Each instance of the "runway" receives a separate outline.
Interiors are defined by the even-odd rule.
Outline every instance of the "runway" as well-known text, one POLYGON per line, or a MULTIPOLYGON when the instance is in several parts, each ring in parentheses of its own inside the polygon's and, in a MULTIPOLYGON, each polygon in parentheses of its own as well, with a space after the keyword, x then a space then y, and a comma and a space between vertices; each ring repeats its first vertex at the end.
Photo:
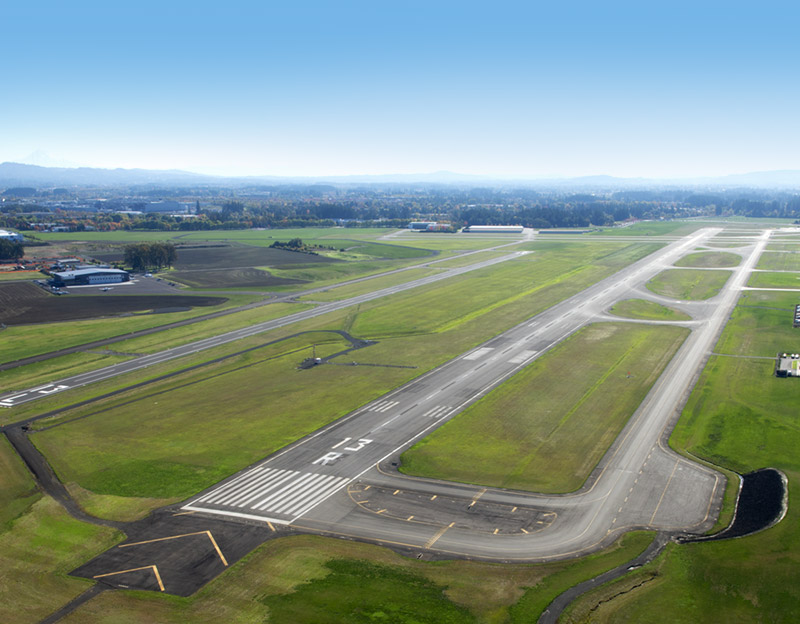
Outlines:
MULTIPOLYGON (((344 300, 321 304, 314 308, 229 332, 156 353, 139 357, 123 362, 27 389, 0 395, 0 407, 9 408, 50 396, 54 394, 100 382, 108 379, 212 348, 255 335, 377 299, 481 269, 525 255, 532 252, 517 251, 495 258, 461 267, 446 269, 439 273, 344 300)), ((518 244, 518 240, 499 247, 518 244)))
POLYGON ((496 560, 540 560, 576 555, 601 547, 622 531, 636 527, 689 531, 705 531, 715 521, 724 487, 723 476, 676 455, 662 445, 662 434, 675 418, 727 318, 750 270, 768 242, 769 231, 750 247, 736 250, 747 255, 719 295, 697 307, 691 334, 581 491, 569 495, 547 496, 408 478, 384 469, 398 454, 603 312, 615 302, 628 297, 652 277, 718 233, 718 229, 704 229, 661 250, 385 396, 198 495, 181 507, 185 511, 285 525, 327 534, 357 537, 412 549, 496 560), (542 525, 516 522, 493 512, 499 526, 485 527, 485 512, 477 513, 488 505, 503 506, 542 525), (434 501, 439 497, 455 502, 446 507, 451 511, 420 521, 424 500, 434 501), (369 488, 382 493, 377 504, 374 497, 361 497, 369 488))

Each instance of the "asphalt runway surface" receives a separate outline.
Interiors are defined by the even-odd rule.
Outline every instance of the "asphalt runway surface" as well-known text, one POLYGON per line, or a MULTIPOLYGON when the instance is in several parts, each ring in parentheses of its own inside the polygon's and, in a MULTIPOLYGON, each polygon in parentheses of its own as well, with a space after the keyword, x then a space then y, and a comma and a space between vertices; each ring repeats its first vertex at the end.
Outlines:
POLYGON ((569 495, 547 496, 404 477, 390 469, 401 452, 587 323, 599 318, 616 300, 653 294, 643 288, 645 282, 718 233, 718 229, 707 229, 668 246, 473 350, 428 373, 187 501, 183 511, 289 526, 327 534, 367 539, 401 548, 457 556, 507 561, 539 561, 584 554, 611 542, 624 530, 640 528, 690 532, 708 531, 716 519, 724 489, 723 476, 673 453, 665 446, 663 436, 676 417, 734 305, 740 289, 768 239, 768 233, 740 252, 745 257, 720 294, 706 302, 669 302, 693 311, 692 332, 582 490, 569 495), (424 500, 434 503, 439 497, 449 499, 442 512, 420 511, 424 500), (481 514, 497 516, 496 526, 486 526, 486 519, 475 520, 481 514), (499 509, 509 510, 501 521, 499 509), (366 494, 371 487, 378 498, 366 494))

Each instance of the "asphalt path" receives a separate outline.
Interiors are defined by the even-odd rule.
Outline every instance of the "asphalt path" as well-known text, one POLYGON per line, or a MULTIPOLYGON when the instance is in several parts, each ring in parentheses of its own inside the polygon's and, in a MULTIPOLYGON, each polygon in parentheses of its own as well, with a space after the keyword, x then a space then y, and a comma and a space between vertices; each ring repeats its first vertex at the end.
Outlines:
MULTIPOLYGON (((121 375, 229 343, 238 340, 370 301, 488 267, 517 258, 531 252, 514 252, 501 256, 465 266, 446 269, 439 273, 340 301, 323 303, 314 308, 250 326, 152 354, 139 357, 120 363, 23 390, 0 395, 0 407, 12 407, 40 399, 63 391, 96 383, 121 375)), ((319 290, 330 290, 330 286, 319 290)))
POLYGON ((748 254, 719 295, 695 309, 699 322, 581 491, 569 495, 547 496, 404 477, 380 467, 394 463, 401 452, 608 309, 615 302, 641 290, 645 282, 717 233, 719 229, 705 229, 665 248, 440 367, 194 497, 181 507, 183 511, 289 526, 326 534, 355 537, 421 552, 509 561, 535 561, 579 555, 606 545, 627 529, 648 528, 672 531, 703 531, 713 526, 724 489, 723 476, 674 454, 664 444, 665 433, 676 417, 732 309, 741 288, 769 238, 768 231, 742 253, 748 254), (422 499, 434 503, 440 496, 454 502, 445 516, 423 521, 418 517, 422 499), (527 520, 509 523, 498 510, 503 506, 527 520), (498 526, 486 528, 485 515, 498 518, 498 526), (375 507, 368 493, 372 487, 381 504, 375 507))

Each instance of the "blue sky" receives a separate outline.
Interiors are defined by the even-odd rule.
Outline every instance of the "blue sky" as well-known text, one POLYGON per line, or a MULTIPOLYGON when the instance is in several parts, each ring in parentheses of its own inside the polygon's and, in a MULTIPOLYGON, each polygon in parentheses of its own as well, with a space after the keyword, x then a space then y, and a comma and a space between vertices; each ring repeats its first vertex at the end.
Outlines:
POLYGON ((620 176, 679 177, 800 168, 800 46, 797 32, 800 4, 785 2, 417 2, 191 2, 10 2, 0 5, 3 94, 0 100, 0 161, 22 159, 37 149, 82 166, 172 168, 223 174, 326 175, 454 171, 463 173, 532 177, 608 174, 620 176))

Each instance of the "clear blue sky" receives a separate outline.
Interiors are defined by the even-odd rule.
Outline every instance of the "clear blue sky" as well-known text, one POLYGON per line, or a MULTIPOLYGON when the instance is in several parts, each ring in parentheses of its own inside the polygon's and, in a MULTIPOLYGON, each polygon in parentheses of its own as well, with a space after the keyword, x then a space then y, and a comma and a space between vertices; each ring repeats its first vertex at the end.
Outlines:
POLYGON ((77 164, 106 167, 174 168, 231 174, 318 175, 453 171, 465 173, 535 177, 600 174, 668 177, 723 174, 775 169, 800 169, 800 5, 796 2, 612 2, 395 1, 263 2, 47 2, 11 0, 0 5, 3 94, 0 98, 0 161, 22 159, 37 149, 77 164))

